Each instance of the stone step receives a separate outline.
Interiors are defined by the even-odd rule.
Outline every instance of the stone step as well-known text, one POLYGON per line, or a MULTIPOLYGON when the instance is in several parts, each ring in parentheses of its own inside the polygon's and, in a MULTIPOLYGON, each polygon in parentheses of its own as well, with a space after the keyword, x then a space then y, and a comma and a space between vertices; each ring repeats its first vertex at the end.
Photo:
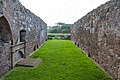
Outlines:
POLYGON ((40 65, 42 62, 42 60, 37 58, 24 58, 22 59, 16 63, 16 66, 20 66, 29 67, 34 67, 40 65))

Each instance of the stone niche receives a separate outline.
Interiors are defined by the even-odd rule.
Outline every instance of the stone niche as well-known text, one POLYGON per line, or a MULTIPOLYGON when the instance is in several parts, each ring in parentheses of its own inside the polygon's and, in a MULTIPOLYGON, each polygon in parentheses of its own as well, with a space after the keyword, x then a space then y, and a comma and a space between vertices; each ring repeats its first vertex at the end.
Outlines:
POLYGON ((26 37, 26 30, 21 30, 20 33, 20 42, 25 42, 26 40, 25 35, 26 37))
POLYGON ((11 31, 10 26, 7 20, 4 16, 1 16, 0 19, 0 76, 7 72, 9 69, 10 71, 11 65, 11 60, 10 62, 11 58, 11 53, 10 55, 11 51, 10 49, 11 45, 10 47, 12 39, 12 35, 11 31))
POLYGON ((1 46, 5 43, 10 43, 10 42, 12 39, 12 35, 10 27, 8 22, 4 16, 0 17, 0 42, 1 46))

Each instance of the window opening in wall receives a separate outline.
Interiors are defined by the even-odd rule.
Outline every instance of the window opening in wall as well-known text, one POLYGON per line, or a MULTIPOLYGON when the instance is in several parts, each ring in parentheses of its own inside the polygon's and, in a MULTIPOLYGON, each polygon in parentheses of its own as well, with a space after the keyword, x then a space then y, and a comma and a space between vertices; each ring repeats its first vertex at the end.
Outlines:
POLYGON ((109 12, 109 8, 108 7, 107 12, 109 12))
POLYGON ((89 52, 88 57, 91 57, 90 53, 89 52))
POLYGON ((79 44, 77 44, 77 47, 79 47, 79 44))
POLYGON ((37 47, 38 48, 39 48, 38 44, 37 47))
POLYGON ((26 30, 21 30, 20 33, 20 42, 25 42, 27 40, 25 38, 26 34, 26 30))
POLYGON ((36 49, 36 46, 34 46, 33 51, 37 50, 36 49))
POLYGON ((76 41, 75 44, 76 46, 76 41))

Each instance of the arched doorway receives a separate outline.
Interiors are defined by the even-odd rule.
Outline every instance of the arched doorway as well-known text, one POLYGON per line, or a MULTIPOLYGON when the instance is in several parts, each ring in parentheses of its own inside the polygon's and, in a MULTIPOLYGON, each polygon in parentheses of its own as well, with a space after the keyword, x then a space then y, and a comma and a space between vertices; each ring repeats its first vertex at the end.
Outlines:
POLYGON ((7 20, 3 15, 1 18, 0 16, 0 44, 7 43, 9 43, 14 44, 10 42, 12 42, 12 34, 10 26, 7 20))

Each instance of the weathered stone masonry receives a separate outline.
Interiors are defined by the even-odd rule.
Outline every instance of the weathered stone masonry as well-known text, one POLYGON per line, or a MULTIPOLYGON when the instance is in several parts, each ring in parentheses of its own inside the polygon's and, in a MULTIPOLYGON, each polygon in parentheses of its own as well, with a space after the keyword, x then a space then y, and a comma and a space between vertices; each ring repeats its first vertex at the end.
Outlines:
POLYGON ((31 12, 28 10, 23 6, 21 4, 18 0, 0 0, 0 76, 1 76, 9 70, 14 66, 16 62, 22 58, 24 58, 37 49, 47 38, 47 25, 43 20, 36 16, 31 12))
POLYGON ((74 41, 77 46, 81 48, 84 52, 96 62, 107 72, 115 78, 120 78, 120 0, 111 0, 109 1, 90 12, 86 15, 80 19, 76 22, 74 24, 71 33, 71 37, 72 41, 74 41))

